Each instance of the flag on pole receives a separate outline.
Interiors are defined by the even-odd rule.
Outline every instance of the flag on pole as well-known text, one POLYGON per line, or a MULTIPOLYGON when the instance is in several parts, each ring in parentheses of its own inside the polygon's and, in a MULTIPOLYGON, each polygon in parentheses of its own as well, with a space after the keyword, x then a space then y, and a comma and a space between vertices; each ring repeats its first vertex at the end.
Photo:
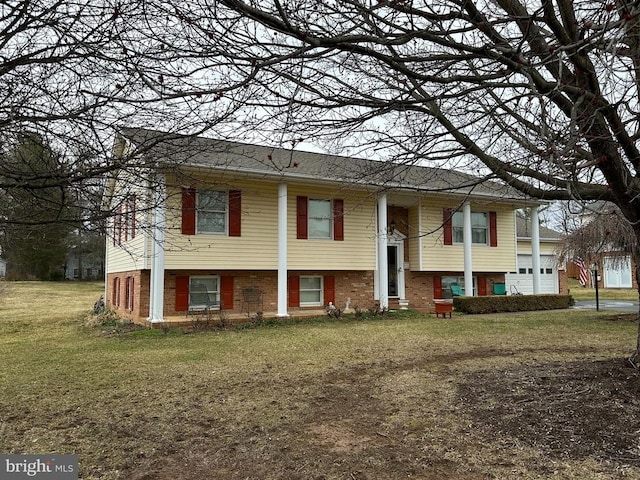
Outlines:
POLYGON ((573 260, 574 264, 579 268, 579 281, 582 287, 586 287, 588 282, 589 278, 588 270, 584 261, 579 257, 573 260))

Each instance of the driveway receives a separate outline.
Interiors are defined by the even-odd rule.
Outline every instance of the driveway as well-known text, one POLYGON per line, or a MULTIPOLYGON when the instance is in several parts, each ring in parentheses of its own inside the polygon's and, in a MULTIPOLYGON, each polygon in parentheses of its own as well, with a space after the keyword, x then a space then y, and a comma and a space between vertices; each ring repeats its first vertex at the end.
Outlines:
MULTIPOLYGON (((618 300, 599 300, 599 306, 600 310, 610 310, 630 312, 638 312, 639 308, 638 301, 618 300)), ((573 308, 580 309, 589 309, 596 310, 596 301, 595 300, 586 300, 576 301, 576 302, 573 308)))

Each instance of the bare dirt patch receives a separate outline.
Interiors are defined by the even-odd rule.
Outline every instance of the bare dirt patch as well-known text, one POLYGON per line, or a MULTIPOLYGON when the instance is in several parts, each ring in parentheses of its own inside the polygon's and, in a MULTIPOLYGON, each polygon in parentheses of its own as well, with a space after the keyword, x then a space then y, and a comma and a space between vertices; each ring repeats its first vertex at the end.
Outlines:
MULTIPOLYGON (((603 478, 615 478, 620 469, 631 468, 635 473, 640 461, 638 408, 640 404, 640 377, 621 360, 557 362, 483 371, 473 374, 457 372, 451 358, 435 356, 403 362, 383 361, 334 369, 324 376, 260 385, 260 389, 272 389, 272 408, 280 410, 279 422, 265 424, 259 417, 235 424, 201 409, 197 422, 179 432, 179 444, 157 444, 157 452, 148 458, 138 459, 118 477, 139 480, 228 478, 233 479, 383 479, 402 478, 439 479, 490 479, 502 471, 515 478, 542 478, 559 473, 548 465, 557 460, 597 463, 603 478)), ((495 349, 468 351, 468 360, 515 356, 517 352, 495 349)), ((227 402, 233 403, 234 391, 225 391, 227 402)), ((572 474, 562 478, 581 478, 572 474)))
POLYGON ((620 465, 640 465, 640 417, 640 378, 637 371, 630 368, 623 358, 603 361, 560 362, 540 365, 525 365, 507 370, 481 372, 467 378, 459 387, 459 401, 465 405, 473 423, 471 428, 490 438, 511 437, 556 459, 584 459, 588 457, 620 465))

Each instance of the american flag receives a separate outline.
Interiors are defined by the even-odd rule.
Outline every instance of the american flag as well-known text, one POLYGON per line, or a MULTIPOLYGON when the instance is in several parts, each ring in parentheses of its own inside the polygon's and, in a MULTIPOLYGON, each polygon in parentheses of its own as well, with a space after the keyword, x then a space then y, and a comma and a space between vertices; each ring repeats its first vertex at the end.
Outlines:
POLYGON ((578 257, 573 260, 574 264, 579 268, 579 281, 582 287, 586 287, 588 282, 589 278, 588 270, 585 263, 582 259, 578 257))

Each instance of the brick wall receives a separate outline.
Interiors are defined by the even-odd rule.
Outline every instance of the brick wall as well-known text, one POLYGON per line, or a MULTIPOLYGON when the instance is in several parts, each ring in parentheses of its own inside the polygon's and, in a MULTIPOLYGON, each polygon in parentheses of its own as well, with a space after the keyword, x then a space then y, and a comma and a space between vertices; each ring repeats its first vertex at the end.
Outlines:
POLYGON ((121 272, 108 274, 105 303, 107 307, 116 311, 121 318, 131 320, 138 323, 143 323, 149 315, 150 275, 149 269, 141 271, 135 271, 121 272), (128 308, 126 295, 127 281, 128 278, 133 278, 133 290, 131 293, 133 297, 133 309, 128 308), (115 303, 119 292, 119 304, 115 303), (116 282, 117 278, 119 281, 119 286, 116 282))
MULTIPOLYGON (((222 276, 232 276, 234 280, 234 304, 232 309, 227 309, 231 313, 243 313, 243 289, 250 287, 259 287, 263 293, 263 312, 277 312, 278 294, 277 290, 278 280, 276 271, 223 271, 181 270, 165 272, 165 285, 164 312, 165 316, 176 316, 185 315, 185 312, 179 312, 175 310, 176 288, 176 276, 182 276, 205 275, 214 274, 222 276)), ((344 308, 347 298, 349 298, 351 307, 359 306, 364 309, 369 308, 374 302, 374 280, 372 271, 326 271, 322 272, 312 271, 289 271, 289 275, 332 275, 335 279, 335 303, 340 308, 344 308)), ((297 308, 289 308, 290 311, 309 309, 318 309, 318 307, 301 307, 297 308)))

